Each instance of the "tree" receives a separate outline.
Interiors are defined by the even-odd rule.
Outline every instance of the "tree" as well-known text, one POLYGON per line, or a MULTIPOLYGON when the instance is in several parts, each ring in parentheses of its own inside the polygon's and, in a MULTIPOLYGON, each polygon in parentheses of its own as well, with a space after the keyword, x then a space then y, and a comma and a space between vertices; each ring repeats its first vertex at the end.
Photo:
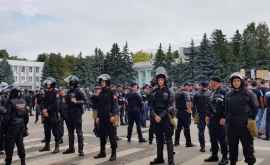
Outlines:
POLYGON ((256 40, 257 46, 256 44, 257 53, 256 68, 259 69, 269 69, 270 55, 270 35, 268 26, 266 23, 262 23, 258 25, 256 29, 256 40))
POLYGON ((160 43, 159 47, 155 55, 154 64, 154 69, 159 68, 157 67, 164 66, 162 67, 166 68, 166 57, 165 53, 164 53, 162 48, 162 44, 160 43))
POLYGON ((194 65, 195 63, 194 72, 194 80, 198 82, 204 80, 209 80, 211 77, 220 75, 220 72, 217 59, 213 54, 211 49, 210 42, 208 39, 206 34, 204 34, 203 38, 200 45, 200 50, 198 54, 194 57, 194 65))
POLYGON ((217 75, 224 79, 230 72, 231 64, 231 55, 228 42, 225 35, 223 34, 222 30, 217 29, 212 33, 211 38, 211 42, 212 52, 215 57, 216 62, 218 65, 220 71, 221 69, 221 75, 217 75))
POLYGON ((64 83, 63 78, 64 80, 64 76, 63 67, 64 69, 63 59, 60 53, 56 54, 57 53, 50 53, 48 58, 45 62, 43 72, 42 80, 43 82, 46 78, 51 77, 55 78, 57 82, 59 85, 63 85, 64 83))
POLYGON ((39 54, 36 60, 36 61, 41 62, 45 62, 48 58, 49 55, 46 53, 41 53, 43 54, 39 54))
POLYGON ((236 30, 236 31, 233 37, 230 45, 231 45, 232 56, 230 62, 231 60, 232 66, 232 70, 231 68, 232 72, 234 72, 239 71, 241 68, 241 57, 240 53, 242 40, 242 37, 239 31, 240 30, 236 30))
POLYGON ((132 57, 133 59, 133 63, 136 63, 150 61, 151 59, 151 54, 147 52, 142 51, 138 51, 140 52, 136 52, 132 57))
POLYGON ((241 67, 247 69, 251 69, 256 67, 257 52, 256 47, 257 43, 256 42, 256 26, 254 22, 249 24, 248 24, 246 28, 243 33, 240 52, 241 67))
POLYGON ((14 78, 13 73, 11 67, 5 57, 0 63, 0 82, 5 82, 9 84, 13 84, 14 82, 14 78))
POLYGON ((6 59, 10 58, 9 57, 9 52, 8 54, 7 50, 3 49, 1 50, 0 51, 0 58, 3 59, 5 58, 6 59))

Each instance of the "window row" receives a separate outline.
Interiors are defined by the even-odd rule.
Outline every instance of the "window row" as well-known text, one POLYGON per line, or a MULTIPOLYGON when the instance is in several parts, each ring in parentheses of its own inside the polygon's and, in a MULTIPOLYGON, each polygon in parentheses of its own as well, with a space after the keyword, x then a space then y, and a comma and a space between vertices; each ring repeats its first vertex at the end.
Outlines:
POLYGON ((33 67, 19 66, 13 66, 13 71, 17 73, 20 72, 24 73, 25 72, 28 70, 29 73, 32 73, 34 69, 35 73, 39 73, 40 71, 40 67, 33 67))

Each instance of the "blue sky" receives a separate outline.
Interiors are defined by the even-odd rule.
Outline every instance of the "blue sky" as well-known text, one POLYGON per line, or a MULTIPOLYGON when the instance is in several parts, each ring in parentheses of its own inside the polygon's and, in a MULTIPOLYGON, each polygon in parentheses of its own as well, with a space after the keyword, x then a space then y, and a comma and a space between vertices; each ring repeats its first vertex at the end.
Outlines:
POLYGON ((127 40, 132 51, 141 50, 152 50, 158 47, 160 41, 166 46, 170 43, 175 47, 188 46, 192 37, 198 45, 204 32, 211 34, 214 29, 221 28, 229 39, 237 28, 242 31, 245 26, 252 21, 269 23, 270 9, 269 11, 270 2, 267 0, 256 1, 252 0, 158 0, 64 0, 0 0, 0 18, 1 22, 0 31, 0 49, 6 49, 13 55, 30 59, 35 59, 38 54, 44 52, 61 52, 65 54, 77 54, 81 51, 85 55, 92 55, 94 47, 99 47, 106 51, 109 50, 113 42, 117 42, 123 45, 127 40))

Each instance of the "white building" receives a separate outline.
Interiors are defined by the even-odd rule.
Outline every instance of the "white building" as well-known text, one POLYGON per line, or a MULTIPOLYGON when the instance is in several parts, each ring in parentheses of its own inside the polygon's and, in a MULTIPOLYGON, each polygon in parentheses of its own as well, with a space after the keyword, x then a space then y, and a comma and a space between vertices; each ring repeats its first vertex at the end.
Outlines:
POLYGON ((30 89, 35 90, 40 88, 41 87, 41 83, 42 71, 44 64, 43 62, 26 61, 14 60, 7 60, 8 62, 11 66, 13 72, 15 84, 14 82, 14 86, 15 85, 22 88, 30 89))
MULTIPOLYGON (((150 61, 140 62, 134 64, 133 67, 137 73, 136 81, 139 85, 141 87, 145 84, 150 84, 151 80, 152 80, 154 75, 153 67, 154 69, 153 63, 154 57, 156 50, 152 50, 151 52, 153 55, 152 59, 150 61)), ((178 49, 177 49, 179 53, 179 59, 178 57, 175 61, 175 63, 186 62, 188 58, 185 53, 188 52, 184 49, 187 49, 182 47, 178 49)))
POLYGON ((150 84, 151 81, 153 76, 152 73, 153 67, 154 67, 152 63, 152 61, 145 61, 147 62, 143 62, 135 63, 133 66, 133 68, 137 71, 137 75, 136 80, 140 87, 141 87, 146 84, 150 84))

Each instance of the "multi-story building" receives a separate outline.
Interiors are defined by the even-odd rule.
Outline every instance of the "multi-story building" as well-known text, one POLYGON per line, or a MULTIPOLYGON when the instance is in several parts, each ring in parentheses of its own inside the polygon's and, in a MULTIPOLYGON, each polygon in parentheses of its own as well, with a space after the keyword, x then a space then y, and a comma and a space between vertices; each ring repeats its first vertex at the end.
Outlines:
POLYGON ((41 87, 41 83, 42 71, 44 63, 42 62, 27 61, 15 60, 7 60, 10 65, 13 72, 14 78, 14 85, 15 85, 22 88, 27 89, 35 90, 40 88, 41 87))

